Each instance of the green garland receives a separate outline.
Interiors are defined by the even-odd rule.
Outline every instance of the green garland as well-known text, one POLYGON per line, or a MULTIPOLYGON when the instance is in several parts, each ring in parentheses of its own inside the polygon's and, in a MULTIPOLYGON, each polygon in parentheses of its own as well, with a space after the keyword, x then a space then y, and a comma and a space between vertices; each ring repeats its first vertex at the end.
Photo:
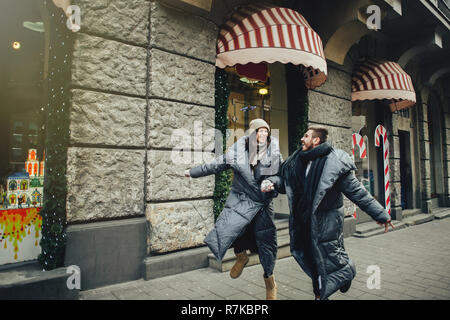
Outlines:
POLYGON ((66 173, 67 151, 69 136, 69 104, 68 85, 70 78, 70 55, 73 37, 66 26, 66 16, 62 10, 54 6, 52 1, 46 0, 44 4, 49 13, 50 27, 49 60, 48 76, 46 86, 48 100, 43 112, 46 114, 46 160, 44 190, 44 200, 43 207, 40 213, 43 218, 41 244, 42 252, 38 257, 38 261, 45 270, 51 270, 64 265, 64 260, 66 240, 66 206, 67 184, 66 173))
POLYGON ((309 107, 308 96, 308 90, 305 85, 303 77, 299 67, 291 64, 286 64, 286 77, 288 101, 288 132, 289 154, 291 154, 301 146, 301 140, 308 127, 308 111, 309 107))
MULTIPOLYGON (((228 85, 228 76, 225 70, 216 67, 215 78, 215 127, 222 132, 223 140, 223 152, 226 152, 226 130, 228 127, 228 116, 227 118, 228 100, 230 91, 228 85)), ((215 175, 215 189, 213 195, 214 205, 213 211, 216 219, 222 211, 229 193, 231 184, 231 174, 230 170, 227 170, 215 175)))

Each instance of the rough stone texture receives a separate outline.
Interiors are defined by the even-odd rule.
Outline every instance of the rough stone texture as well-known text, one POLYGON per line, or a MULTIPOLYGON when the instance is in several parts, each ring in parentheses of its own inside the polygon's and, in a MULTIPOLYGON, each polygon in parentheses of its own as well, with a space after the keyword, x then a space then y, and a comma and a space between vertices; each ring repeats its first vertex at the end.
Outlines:
MULTIPOLYGON (((391 123, 392 125, 391 130, 391 134, 396 136, 398 135, 398 131, 399 127, 400 126, 404 123, 403 118, 398 116, 397 114, 392 114, 391 119, 391 123)), ((408 129, 409 131, 409 126, 408 129)))
MULTIPOLYGON (((449 159, 445 159, 445 155, 444 154, 443 165, 443 177, 447 177, 449 176, 450 164, 448 160, 449 159)), ((446 146, 443 147, 446 148, 446 146)))
POLYGON ((169 8, 156 1, 151 2, 151 15, 150 19, 151 37, 151 45, 166 49, 177 53, 201 59, 215 63, 216 51, 216 45, 218 30, 215 24, 200 17, 186 14, 186 13, 169 8))
POLYGON ((420 104, 417 104, 418 108, 418 120, 421 122, 426 121, 424 122, 428 121, 428 108, 426 104, 424 103, 420 104))
POLYGON ((446 145, 444 145, 442 146, 443 152, 443 159, 446 160, 450 160, 450 146, 446 145))
MULTIPOLYGON (((194 138, 194 125, 198 131, 203 132, 203 149, 208 148, 212 141, 212 135, 207 134, 215 127, 215 109, 207 107, 191 105, 163 100, 151 99, 149 107, 148 140, 147 146, 155 148, 173 148, 182 144, 182 138, 181 131, 175 131, 173 130, 181 129, 186 133, 182 135, 194 138)), ((193 149, 195 141, 191 140, 191 147, 188 149, 193 149)), ((195 136, 197 139, 197 132, 195 136)))
POLYGON ((123 41, 135 43, 141 45, 145 45, 148 43, 149 23, 149 16, 150 4, 149 0, 129 0, 125 1, 121 0, 73 0, 72 4, 79 6, 81 11, 81 32, 86 32, 104 36, 110 38, 114 38, 123 41))
MULTIPOLYGON (((336 148, 342 149, 347 152, 351 156, 352 154, 352 147, 351 136, 352 134, 351 129, 346 129, 344 128, 325 125, 320 124, 320 126, 325 128, 329 131, 328 140, 336 148)), ((308 126, 317 126, 319 125, 313 122, 308 122, 308 126)))
POLYGON ((148 247, 149 253, 161 253, 203 245, 204 238, 212 228, 214 223, 213 208, 213 200, 199 200, 195 201, 178 202, 160 203, 150 203, 147 208, 146 215, 150 225, 150 233, 148 239, 148 247))
MULTIPOLYGON (((308 94, 309 104, 308 113, 309 111, 308 118, 311 121, 316 121, 322 123, 326 123, 330 125, 342 126, 347 127, 351 127, 352 106, 351 102, 343 99, 337 98, 327 95, 309 90, 308 94)), ((351 141, 351 134, 348 140, 351 141)))
POLYGON ((421 140, 420 142, 419 140, 419 151, 420 159, 422 160, 427 159, 427 161, 430 157, 430 143, 426 141, 421 140))
POLYGON ((430 179, 426 179, 421 181, 422 200, 423 201, 424 201, 431 198, 431 181, 430 179))
POLYGON ((94 36, 78 33, 74 45, 72 68, 72 85, 101 90, 141 96, 146 96, 147 56, 146 49, 94 36))
POLYGON ((422 179, 429 178, 430 178, 431 174, 431 167, 430 160, 420 160, 420 170, 422 179))
POLYGON ((444 142, 445 140, 447 144, 450 145, 450 128, 446 128, 444 134, 445 132, 445 138, 444 142))
POLYGON ((213 65, 156 49, 151 49, 151 56, 150 81, 150 96, 159 97, 181 101, 188 103, 196 103, 211 106, 215 106, 215 66, 213 65))
POLYGON ((391 207, 400 206, 401 206, 401 183, 399 182, 392 182, 394 183, 390 183, 391 199, 391 207))
POLYGON ((70 124, 70 138, 73 143, 83 143, 107 145, 122 146, 137 146, 144 147, 145 133, 145 113, 146 103, 145 99, 137 98, 132 98, 123 96, 76 89, 71 91, 72 95, 71 119, 70 124))
POLYGON ((450 143, 450 134, 449 130, 444 128, 442 132, 442 139, 443 147, 446 148, 450 146, 449 141, 450 143))
POLYGON ((68 149, 67 174, 68 193, 67 198, 67 222, 84 221, 142 215, 144 210, 144 157, 145 151, 84 148, 73 147, 68 149))
POLYGON ((398 136, 392 136, 392 135, 388 137, 389 141, 389 158, 400 158, 400 140, 398 136))
POLYGON ((212 175, 200 178, 188 178, 184 177, 184 171, 204 162, 202 158, 209 161, 214 158, 214 153, 189 152, 192 161, 188 163, 175 163, 172 158, 172 151, 162 151, 152 150, 148 152, 148 168, 147 182, 148 186, 147 201, 159 201, 191 198, 192 199, 197 198, 212 197, 215 185, 215 176, 212 175))
POLYGON ((390 180, 393 182, 399 182, 401 181, 400 164, 400 160, 398 159, 392 159, 392 157, 389 161, 390 175, 390 180))
POLYGON ((418 127, 420 128, 419 133, 419 138, 420 140, 429 141, 429 132, 428 123, 424 122, 422 122, 422 125, 418 127))
POLYGON ((448 128, 446 129, 450 128, 450 114, 448 113, 444 113, 445 128, 448 128))
POLYGON ((329 94, 349 100, 351 100, 351 75, 345 72, 332 67, 328 67, 328 71, 327 80, 323 85, 313 90, 320 92, 325 92, 329 94))
POLYGON ((444 184, 446 188, 446 190, 449 190, 450 188, 450 178, 446 177, 444 179, 444 184))

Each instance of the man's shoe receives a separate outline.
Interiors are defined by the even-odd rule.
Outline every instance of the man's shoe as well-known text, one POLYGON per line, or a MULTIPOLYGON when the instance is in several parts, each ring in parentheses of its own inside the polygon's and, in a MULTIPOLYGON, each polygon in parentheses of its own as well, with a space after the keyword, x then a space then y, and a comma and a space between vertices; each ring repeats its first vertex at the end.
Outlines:
POLYGON ((248 263, 249 259, 245 250, 243 252, 236 254, 236 261, 231 270, 230 271, 230 277, 234 279, 239 277, 241 274, 246 264, 248 263))
POLYGON ((340 288, 340 290, 342 293, 346 293, 350 288, 351 286, 352 280, 351 280, 347 282, 340 288))

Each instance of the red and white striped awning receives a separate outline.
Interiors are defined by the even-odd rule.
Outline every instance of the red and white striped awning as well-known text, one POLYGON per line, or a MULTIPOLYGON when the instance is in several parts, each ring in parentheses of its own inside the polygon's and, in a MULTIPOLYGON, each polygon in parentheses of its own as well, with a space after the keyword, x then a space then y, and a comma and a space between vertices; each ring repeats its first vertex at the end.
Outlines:
POLYGON ((413 106, 416 102, 416 95, 411 78, 397 63, 373 58, 366 58, 359 61, 355 67, 352 76, 352 101, 363 100, 387 99, 393 101, 390 105, 392 111, 398 110, 413 106))
POLYGON ((235 11, 221 28, 217 44, 217 51, 216 66, 222 68, 238 64, 257 63, 263 62, 272 63, 276 62, 287 63, 304 66, 303 70, 306 80, 307 87, 312 88, 319 86, 326 81, 327 67, 321 39, 300 13, 291 9, 262 4, 242 7, 235 11))

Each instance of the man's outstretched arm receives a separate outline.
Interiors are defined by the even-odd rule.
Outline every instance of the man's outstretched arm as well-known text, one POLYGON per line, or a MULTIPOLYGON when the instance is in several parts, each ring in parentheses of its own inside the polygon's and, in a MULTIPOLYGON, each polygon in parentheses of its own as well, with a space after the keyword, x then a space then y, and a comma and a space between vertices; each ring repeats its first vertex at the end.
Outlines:
POLYGON ((391 217, 385 209, 364 187, 356 178, 353 173, 354 172, 350 172, 342 177, 340 183, 340 189, 348 199, 354 203, 362 210, 368 214, 379 224, 385 226, 385 232, 387 232, 389 225, 393 228, 395 228, 391 221, 391 217))

